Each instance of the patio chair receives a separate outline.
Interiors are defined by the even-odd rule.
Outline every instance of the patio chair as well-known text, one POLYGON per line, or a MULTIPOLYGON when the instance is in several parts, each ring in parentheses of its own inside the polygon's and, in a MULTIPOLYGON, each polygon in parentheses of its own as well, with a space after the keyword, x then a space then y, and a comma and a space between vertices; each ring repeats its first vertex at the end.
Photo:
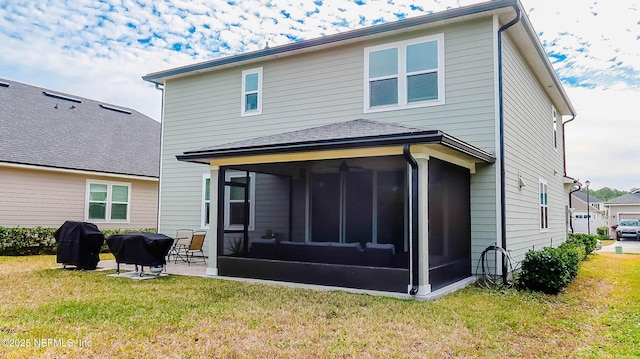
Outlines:
POLYGON ((177 263, 178 258, 186 262, 186 258, 183 258, 181 253, 188 247, 192 239, 194 232, 190 229, 178 229, 176 232, 176 237, 174 238, 174 242, 172 247, 167 255, 167 262, 170 262, 170 258, 173 254, 174 258, 174 263, 177 263))
POLYGON ((206 265, 206 261, 203 250, 203 245, 207 232, 205 231, 195 231, 188 246, 184 247, 184 251, 183 253, 186 259, 186 262, 190 265, 193 261, 197 252, 200 252, 200 256, 198 256, 206 265))

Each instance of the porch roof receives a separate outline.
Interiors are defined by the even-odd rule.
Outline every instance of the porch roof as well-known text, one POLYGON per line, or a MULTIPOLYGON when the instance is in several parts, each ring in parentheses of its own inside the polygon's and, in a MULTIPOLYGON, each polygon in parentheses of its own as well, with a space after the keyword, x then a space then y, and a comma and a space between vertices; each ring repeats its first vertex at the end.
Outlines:
MULTIPOLYGON (((418 152, 437 152, 447 156, 474 163, 480 162, 495 163, 495 157, 489 153, 438 130, 430 130, 398 124, 380 122, 362 119, 349 121, 334 123, 301 130, 243 140, 185 152, 176 156, 178 160, 189 162, 226 165, 230 164, 257 163, 253 161, 244 162, 250 157, 266 160, 265 156, 279 156, 278 162, 286 162, 307 159, 337 158, 341 155, 325 156, 322 153, 339 151, 343 156, 352 155, 359 158, 358 150, 384 149, 380 151, 369 151, 362 156, 401 154, 402 145, 420 145, 424 149, 418 152), (300 156, 301 152, 306 155, 314 152, 315 156, 300 156), (298 156, 291 157, 286 154, 298 156)), ((274 157, 266 162, 277 162, 274 157)))

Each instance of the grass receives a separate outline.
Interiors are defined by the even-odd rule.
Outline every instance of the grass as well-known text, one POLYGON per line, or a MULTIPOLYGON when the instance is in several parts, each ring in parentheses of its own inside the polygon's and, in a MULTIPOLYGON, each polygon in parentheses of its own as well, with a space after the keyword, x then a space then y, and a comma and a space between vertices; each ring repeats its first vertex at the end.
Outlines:
POLYGON ((640 356, 640 256, 599 253, 583 262, 578 278, 561 294, 553 296, 510 289, 488 290, 472 286, 429 303, 338 292, 326 292, 193 277, 170 276, 146 281, 107 277, 105 272, 90 272, 48 269, 55 266, 55 256, 0 257, 0 357, 130 358, 273 357, 359 358, 402 357, 441 358, 452 357, 517 358, 562 357, 615 358, 640 356))

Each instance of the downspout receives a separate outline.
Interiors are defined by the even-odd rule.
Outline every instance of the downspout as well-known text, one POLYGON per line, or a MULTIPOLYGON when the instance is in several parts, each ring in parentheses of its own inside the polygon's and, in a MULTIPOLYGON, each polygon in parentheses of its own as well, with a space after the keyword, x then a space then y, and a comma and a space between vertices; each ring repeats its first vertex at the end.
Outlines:
POLYGON ((157 196, 157 214, 156 229, 159 234, 160 230, 161 207, 162 171, 163 168, 162 163, 163 150, 164 138, 164 97, 165 93, 164 90, 164 86, 158 83, 155 83, 155 89, 162 91, 161 108, 161 112, 160 121, 161 125, 160 138, 160 143, 159 168, 158 191, 157 196))
MULTIPOLYGON (((578 184, 578 188, 569 192, 569 208, 573 207, 572 206, 572 195, 573 193, 578 191, 581 190, 581 183, 580 185, 578 181, 573 182, 578 184)), ((571 233, 574 233, 573 224, 572 226, 573 218, 571 215, 569 223, 571 231, 571 233)), ((569 122, 568 120, 567 122, 569 122)))
MULTIPOLYGON (((500 173, 501 223, 501 248, 507 251, 506 226, 506 209, 505 170, 504 159, 505 155, 504 146, 504 110, 503 87, 503 67, 502 40, 502 33, 506 30, 521 20, 521 12, 518 6, 513 6, 517 16, 508 23, 499 28, 497 35, 498 59, 498 86, 499 108, 499 119, 500 165, 501 175, 500 173)), ((505 255, 502 258, 502 270, 503 282, 507 284, 507 272, 508 270, 505 255)))
POLYGON ((411 262, 412 264, 410 270, 412 274, 412 279, 411 288, 409 292, 410 295, 417 295, 419 288, 419 284, 418 248, 419 250, 418 235, 419 226, 418 215, 418 164, 411 154, 409 145, 405 144, 403 147, 403 154, 406 161, 411 167, 411 203, 412 205, 410 209, 411 213, 410 233, 411 243, 411 262))

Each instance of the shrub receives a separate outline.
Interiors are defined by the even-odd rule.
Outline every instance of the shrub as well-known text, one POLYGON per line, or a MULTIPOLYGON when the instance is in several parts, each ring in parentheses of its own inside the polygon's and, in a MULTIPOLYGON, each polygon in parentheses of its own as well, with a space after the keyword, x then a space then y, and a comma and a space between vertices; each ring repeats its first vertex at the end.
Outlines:
MULTIPOLYGON (((13 256, 32 255, 57 254, 57 245, 54 235, 58 228, 45 228, 41 227, 27 228, 18 227, 12 228, 0 227, 0 256, 13 256)), ((109 229, 100 231, 105 235, 105 238, 114 234, 139 231, 156 232, 156 229, 145 229, 141 230, 125 229, 109 229)), ((108 254, 109 250, 105 242, 100 251, 108 254)))
POLYGON ((573 263, 566 251, 560 248, 553 248, 547 247, 537 251, 529 250, 525 255, 525 257, 521 264, 521 271, 519 279, 522 286, 531 290, 543 292, 549 294, 557 294, 571 282, 573 272, 578 270, 570 267, 573 263))
POLYGON ((564 254, 570 276, 570 282, 577 277, 580 262, 585 259, 587 255, 586 253, 584 244, 580 243, 571 243, 566 242, 561 244, 558 248, 564 254))
POLYGON ((10 228, 0 227, 0 255, 26 255, 49 254, 55 254, 57 249, 54 234, 57 229, 53 228, 33 227, 35 228, 10 228))
POLYGON ((584 245, 586 254, 591 254, 595 249, 597 244, 598 236, 580 233, 570 233, 566 242, 573 243, 581 243, 584 245))
POLYGON ((609 229, 607 226, 597 227, 597 235, 600 236, 606 236, 608 240, 609 234, 609 229))

